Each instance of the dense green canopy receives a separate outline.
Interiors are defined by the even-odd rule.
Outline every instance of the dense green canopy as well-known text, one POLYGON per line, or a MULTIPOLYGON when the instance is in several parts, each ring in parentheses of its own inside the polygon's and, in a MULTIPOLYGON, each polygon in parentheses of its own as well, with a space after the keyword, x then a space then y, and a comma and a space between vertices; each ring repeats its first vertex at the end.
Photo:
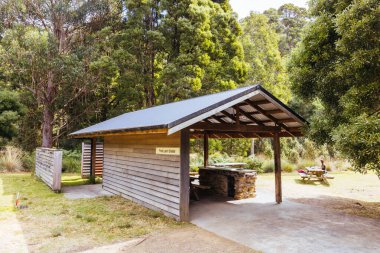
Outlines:
POLYGON ((313 113, 309 132, 311 137, 320 143, 326 143, 335 144, 338 149, 351 160, 359 171, 374 170, 380 173, 380 137, 379 133, 380 99, 380 2, 376 0, 362 0, 358 1, 338 0, 331 1, 320 0, 313 2, 311 12, 314 20, 307 29, 301 44, 293 55, 290 68, 293 90, 306 103, 312 103, 315 99, 321 103, 321 107, 313 113))
POLYGON ((2 141, 2 138, 9 139, 13 137, 17 134, 17 125, 18 121, 23 114, 24 110, 23 105, 20 103, 18 93, 5 90, 0 91, 0 145, 2 141))

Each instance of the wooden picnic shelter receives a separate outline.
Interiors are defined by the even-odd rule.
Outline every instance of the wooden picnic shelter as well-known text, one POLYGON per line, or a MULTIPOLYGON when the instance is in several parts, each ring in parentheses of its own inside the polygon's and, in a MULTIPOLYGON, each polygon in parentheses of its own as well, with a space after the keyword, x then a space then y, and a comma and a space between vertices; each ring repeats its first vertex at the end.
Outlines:
MULTIPOLYGON (((190 138, 204 138, 204 165, 208 166, 208 138, 272 138, 274 150, 275 180, 275 202, 282 203, 281 178, 280 138, 302 136, 301 128, 307 123, 304 119, 259 85, 254 85, 171 103, 127 113, 83 129, 69 135, 73 138, 91 139, 94 151, 98 137, 104 138, 103 151, 103 188, 108 191, 124 197, 150 208, 161 211, 179 220, 189 221, 189 194, 190 138)), ((96 162, 95 156, 92 160, 94 169, 96 162)))

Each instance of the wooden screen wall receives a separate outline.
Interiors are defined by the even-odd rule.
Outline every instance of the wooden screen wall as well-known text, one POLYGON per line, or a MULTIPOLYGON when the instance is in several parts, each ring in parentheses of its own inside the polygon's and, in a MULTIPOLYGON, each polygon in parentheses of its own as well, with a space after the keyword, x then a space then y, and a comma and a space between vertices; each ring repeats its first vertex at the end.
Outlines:
POLYGON ((61 189, 61 184, 62 162, 62 151, 60 150, 49 148, 43 148, 41 147, 36 149, 35 171, 35 175, 48 185, 53 191, 59 192, 61 189))
MULTIPOLYGON (((82 142, 82 151, 81 168, 81 172, 82 178, 87 178, 90 176, 91 164, 91 142, 82 142)), ((96 159, 95 176, 97 176, 102 177, 103 165, 103 143, 101 142, 97 142, 96 149, 96 159)))
POLYGON ((180 147, 180 135, 176 134, 168 136, 165 134, 148 134, 144 135, 122 136, 108 136, 104 138, 104 156, 103 179, 103 188, 108 191, 117 194, 146 206, 146 207, 162 211, 166 214, 178 219, 180 214, 179 208, 180 204, 180 155, 160 155, 156 154, 156 147, 180 147))

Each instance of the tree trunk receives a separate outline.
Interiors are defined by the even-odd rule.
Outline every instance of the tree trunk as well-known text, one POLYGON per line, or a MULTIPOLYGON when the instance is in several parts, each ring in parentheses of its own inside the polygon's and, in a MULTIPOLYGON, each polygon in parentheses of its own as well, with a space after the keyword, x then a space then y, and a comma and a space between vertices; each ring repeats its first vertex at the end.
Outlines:
POLYGON ((48 76, 47 87, 44 102, 43 118, 42 129, 42 147, 51 148, 53 143, 53 127, 52 125, 54 117, 54 113, 52 109, 52 104, 54 93, 54 88, 53 75, 52 71, 48 71, 48 76))
POLYGON ((43 113, 42 140, 42 147, 50 148, 52 147, 53 139, 53 132, 52 125, 53 117, 53 113, 49 107, 50 106, 45 106, 43 113))
POLYGON ((250 155, 252 156, 256 155, 254 154, 255 146, 254 148, 255 142, 253 137, 251 140, 251 144, 250 155))

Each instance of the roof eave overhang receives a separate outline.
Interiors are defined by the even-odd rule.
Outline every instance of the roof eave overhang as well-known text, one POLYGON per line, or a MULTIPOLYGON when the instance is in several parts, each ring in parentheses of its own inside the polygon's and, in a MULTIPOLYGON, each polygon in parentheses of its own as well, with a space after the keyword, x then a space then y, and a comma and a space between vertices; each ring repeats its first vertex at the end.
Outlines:
POLYGON ((211 106, 205 108, 195 113, 189 115, 169 124, 168 127, 168 135, 172 134, 181 130, 204 119, 230 107, 251 97, 259 93, 260 91, 260 87, 261 86, 257 85, 243 92, 224 100, 217 103, 211 106))
POLYGON ((259 85, 257 85, 242 93, 236 95, 230 98, 220 102, 201 111, 185 117, 177 121, 173 122, 168 125, 168 135, 175 133, 204 119, 226 109, 251 97, 259 93, 272 103, 278 107, 284 109, 283 111, 289 116, 301 124, 308 124, 308 122, 295 112, 284 104, 270 93, 259 85))
POLYGON ((73 133, 68 135, 69 138, 84 139, 92 138, 97 137, 111 136, 122 135, 128 135, 149 134, 167 134, 168 132, 168 126, 167 124, 165 125, 159 125, 153 126, 143 127, 124 129, 119 129, 104 131, 99 131, 84 133, 77 133, 79 134, 73 133))

